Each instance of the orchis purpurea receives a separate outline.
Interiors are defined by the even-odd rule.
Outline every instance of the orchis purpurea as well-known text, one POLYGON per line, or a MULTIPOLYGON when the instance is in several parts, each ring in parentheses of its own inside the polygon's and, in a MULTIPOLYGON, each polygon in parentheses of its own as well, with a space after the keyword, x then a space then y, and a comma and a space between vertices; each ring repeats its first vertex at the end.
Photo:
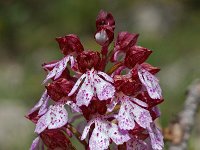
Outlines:
POLYGON ((114 48, 108 49, 114 38, 115 21, 111 13, 101 10, 96 20, 96 30, 94 37, 97 43, 102 47, 100 52, 91 50, 85 50, 77 35, 70 34, 63 37, 55 38, 64 57, 60 60, 42 64, 43 69, 48 73, 43 83, 46 88, 40 100, 29 112, 26 117, 36 124, 35 132, 39 135, 33 142, 30 149, 33 150, 43 149, 45 147, 50 150, 60 149, 63 150, 73 150, 77 148, 69 140, 74 134, 87 150, 123 149, 132 150, 162 150, 164 146, 162 133, 155 125, 154 120, 160 116, 160 112, 157 105, 163 102, 162 92, 158 80, 155 75, 160 69, 145 62, 152 52, 151 50, 137 45, 139 34, 132 34, 128 32, 120 32, 114 42, 114 48), (85 119, 76 127, 73 122, 81 117, 85 119), (70 116, 68 113, 71 108, 70 116))

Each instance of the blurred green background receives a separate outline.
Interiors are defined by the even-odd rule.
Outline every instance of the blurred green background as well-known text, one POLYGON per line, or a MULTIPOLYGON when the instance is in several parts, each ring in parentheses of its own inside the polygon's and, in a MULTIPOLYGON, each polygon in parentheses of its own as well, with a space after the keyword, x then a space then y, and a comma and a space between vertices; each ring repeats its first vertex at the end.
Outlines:
MULTIPOLYGON (((161 105, 162 115, 160 121, 163 127, 167 126, 170 120, 174 119, 181 108, 185 98, 185 94, 187 87, 195 78, 199 78, 200 72, 200 0, 156 0, 152 1, 144 0, 73 0, 60 0, 56 1, 42 0, 1 0, 0 3, 0 97, 0 150, 24 150, 28 149, 34 137, 34 125, 23 117, 28 110, 38 101, 44 88, 41 84, 45 76, 45 74, 41 67, 41 63, 61 58, 62 56, 59 51, 58 46, 54 39, 56 37, 71 33, 78 34, 86 49, 99 49, 93 39, 93 35, 95 31, 95 20, 100 8, 112 12, 116 22, 116 33, 119 31, 126 31, 140 33, 139 45, 146 47, 154 51, 148 61, 154 65, 162 68, 159 76, 165 99, 165 102, 161 105)), ((198 124, 200 117, 198 114, 197 123, 194 129, 194 133, 190 143, 190 149, 198 150, 200 137, 200 128, 198 124)))

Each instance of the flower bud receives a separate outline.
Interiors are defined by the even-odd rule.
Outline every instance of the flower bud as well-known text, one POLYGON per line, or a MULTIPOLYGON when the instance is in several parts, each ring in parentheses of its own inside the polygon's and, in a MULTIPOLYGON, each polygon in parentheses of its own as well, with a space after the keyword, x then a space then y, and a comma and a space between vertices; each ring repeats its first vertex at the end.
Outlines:
POLYGON ((78 53, 82 52, 84 49, 78 37, 79 36, 77 36, 73 34, 70 34, 63 37, 60 37, 56 38, 56 40, 58 43, 61 50, 64 55, 67 55, 73 53, 73 52, 78 53))
POLYGON ((111 61, 117 61, 118 56, 120 53, 124 53, 128 51, 130 48, 136 44, 139 34, 133 34, 126 32, 120 32, 118 35, 116 42, 115 40, 114 50, 113 54, 111 58, 111 61))
POLYGON ((144 62, 149 56, 152 52, 152 51, 142 47, 138 46, 133 46, 132 48, 127 51, 124 63, 125 65, 126 66, 131 69, 132 68, 137 64, 140 64, 144 62))
POLYGON ((93 97, 91 102, 88 106, 88 107, 84 105, 82 106, 81 107, 82 113, 83 111, 83 116, 88 120, 94 115, 97 113, 101 115, 104 115, 106 113, 107 109, 106 103, 107 105, 109 101, 108 99, 108 101, 104 100, 105 101, 100 101, 98 98, 94 97, 93 97))
POLYGON ((105 28, 99 28, 101 29, 97 31, 95 35, 95 39, 98 44, 102 46, 107 46, 113 41, 114 37, 114 33, 112 29, 108 27, 103 27, 105 28))
POLYGON ((96 24, 97 30, 103 26, 108 26, 112 28, 113 31, 115 28, 115 21, 111 13, 108 13, 102 10, 101 10, 98 15, 96 20, 96 24))
POLYGON ((120 32, 118 35, 117 39, 115 43, 115 51, 118 50, 122 51, 126 51, 130 49, 128 48, 130 48, 136 44, 139 34, 133 34, 126 32, 120 32))
POLYGON ((80 71, 81 72, 83 73, 87 71, 88 70, 92 69, 94 66, 95 70, 99 70, 100 62, 101 61, 99 52, 88 51, 84 51, 78 55, 77 58, 78 67, 80 71))
POLYGON ((54 129, 50 129, 52 130, 46 130, 40 134, 40 136, 42 140, 49 150, 52 149, 52 150, 59 149, 71 149, 73 148, 72 144, 65 134, 60 130, 54 129))
POLYGON ((116 88, 118 91, 122 91, 125 95, 134 95, 136 94, 141 90, 142 86, 142 85, 138 78, 136 78, 128 77, 124 75, 115 75, 114 78, 114 84, 116 88))
POLYGON ((67 79, 61 78, 59 79, 55 81, 54 81, 46 86, 47 91, 48 95, 52 98, 51 99, 57 102, 61 102, 59 101, 64 100, 63 98, 67 97, 69 93, 74 85, 74 82, 72 81, 68 81, 67 79))

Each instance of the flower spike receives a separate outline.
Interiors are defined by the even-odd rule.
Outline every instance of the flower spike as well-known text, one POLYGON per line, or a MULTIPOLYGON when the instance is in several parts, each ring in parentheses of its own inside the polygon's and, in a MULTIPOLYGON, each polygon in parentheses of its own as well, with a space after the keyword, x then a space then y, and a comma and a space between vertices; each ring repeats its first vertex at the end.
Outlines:
POLYGON ((42 64, 43 69, 48 73, 43 83, 50 82, 44 86, 46 89, 38 103, 30 110, 26 117, 36 125, 35 131, 38 136, 32 143, 30 150, 38 150, 41 145, 43 150, 45 145, 46 149, 76 150, 70 139, 75 136, 81 144, 83 144, 86 150, 103 150, 110 149, 110 145, 126 150, 162 150, 164 146, 163 137, 161 132, 156 126, 154 122, 156 118, 159 118, 161 114, 158 105, 164 101, 158 79, 154 76, 160 69, 145 62, 153 51, 137 45, 139 34, 126 32, 126 31, 118 33, 116 40, 114 40, 115 20, 111 13, 101 10, 96 19, 96 30, 94 34, 95 41, 101 46, 100 51, 96 50, 85 50, 78 36, 71 34, 61 37, 55 38, 64 57, 57 61, 42 64), (83 121, 77 126, 74 125, 76 120, 83 121), (112 50, 110 45, 113 41, 114 46, 112 50), (69 116, 67 110, 70 109, 71 111, 69 116))

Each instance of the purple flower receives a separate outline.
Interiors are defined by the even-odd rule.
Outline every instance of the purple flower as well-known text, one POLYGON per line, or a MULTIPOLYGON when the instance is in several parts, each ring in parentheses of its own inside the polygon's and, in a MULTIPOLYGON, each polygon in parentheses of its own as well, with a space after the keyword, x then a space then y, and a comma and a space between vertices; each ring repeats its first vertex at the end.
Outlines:
POLYGON ((154 123, 151 123, 149 127, 147 129, 149 134, 152 147, 154 150, 162 150, 164 146, 163 137, 162 133, 161 132, 156 126, 154 123))
POLYGON ((162 99, 162 91, 158 82, 159 82, 157 78, 153 75, 141 67, 139 67, 138 71, 138 75, 140 80, 142 83, 146 88, 149 95, 152 99, 162 99))
POLYGON ((81 76, 77 81, 71 91, 68 95, 69 96, 73 95, 79 87, 80 86, 80 89, 79 90, 76 97, 76 104, 79 106, 85 105, 88 106, 93 96, 97 96, 99 100, 106 100, 111 98, 114 96, 115 90, 114 86, 110 83, 113 83, 113 79, 105 73, 100 71, 97 71, 93 69, 89 70, 91 71, 88 71, 81 76), (81 87, 80 85, 81 83, 82 83, 81 87))
POLYGON ((53 67, 51 68, 54 68, 50 71, 49 72, 46 78, 46 79, 42 82, 45 83, 50 79, 54 79, 55 80, 59 78, 62 74, 65 69, 66 69, 67 65, 67 64, 70 60, 71 65, 71 69, 74 65, 75 61, 73 56, 68 55, 68 56, 65 57, 61 60, 57 62, 49 64, 44 65, 43 68, 53 67))
POLYGON ((152 118, 149 111, 145 109, 138 105, 139 104, 143 106, 143 107, 147 106, 147 104, 135 98, 130 97, 122 94, 119 94, 116 100, 121 102, 121 106, 118 115, 116 115, 116 118, 118 121, 119 128, 125 130, 130 130, 134 128, 135 126, 135 121, 140 126, 143 128, 147 128, 150 124, 152 122, 152 118))
POLYGON ((51 105, 46 113, 42 116, 41 116, 36 125, 35 132, 39 134, 45 130, 46 128, 50 129, 54 129, 59 128, 63 126, 67 123, 68 119, 68 114, 63 104, 59 104, 55 105, 51 105))
POLYGON ((89 121, 84 130, 81 137, 81 140, 84 140, 86 137, 89 131, 92 124, 95 124, 94 131, 93 129, 92 134, 89 140, 89 146, 90 150, 103 150, 108 148, 110 141, 110 139, 112 139, 114 143, 118 145, 123 144, 123 143, 128 141, 130 138, 128 134, 129 133, 124 133, 120 131, 117 125, 113 123, 111 123, 104 118, 99 116, 99 118, 97 115, 97 117, 89 121))

